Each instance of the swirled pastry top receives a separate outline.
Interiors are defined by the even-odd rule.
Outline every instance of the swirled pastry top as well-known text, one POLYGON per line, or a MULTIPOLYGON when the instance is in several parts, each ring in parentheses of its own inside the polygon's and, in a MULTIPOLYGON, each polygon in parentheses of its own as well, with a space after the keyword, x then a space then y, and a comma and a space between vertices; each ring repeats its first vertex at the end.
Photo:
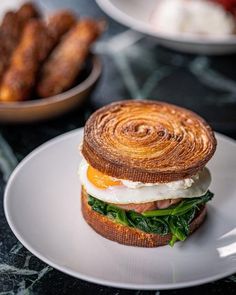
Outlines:
POLYGON ((110 104, 94 112, 85 124, 84 137, 82 148, 82 154, 91 166, 103 173, 116 178, 147 183, 168 182, 183 179, 194 175, 205 166, 214 153, 216 148, 216 140, 213 132, 209 125, 200 117, 196 114, 188 110, 169 104, 161 102, 140 100, 140 101, 127 100, 110 104))

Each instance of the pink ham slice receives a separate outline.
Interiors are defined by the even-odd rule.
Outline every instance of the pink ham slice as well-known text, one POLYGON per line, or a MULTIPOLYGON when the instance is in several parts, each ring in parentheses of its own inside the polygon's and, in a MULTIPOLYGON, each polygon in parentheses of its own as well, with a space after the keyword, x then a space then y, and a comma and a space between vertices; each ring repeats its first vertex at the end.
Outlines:
POLYGON ((164 209, 170 207, 172 205, 179 203, 182 199, 183 198, 178 198, 176 199, 170 199, 158 201, 155 202, 157 207, 155 208, 160 209, 164 209))
POLYGON ((133 203, 129 204, 113 204, 116 206, 125 210, 132 210, 138 213, 142 213, 146 211, 149 211, 159 209, 164 209, 170 207, 170 206, 179 203, 182 199, 180 198, 176 198, 178 199, 171 199, 156 201, 146 203, 134 204, 133 203))

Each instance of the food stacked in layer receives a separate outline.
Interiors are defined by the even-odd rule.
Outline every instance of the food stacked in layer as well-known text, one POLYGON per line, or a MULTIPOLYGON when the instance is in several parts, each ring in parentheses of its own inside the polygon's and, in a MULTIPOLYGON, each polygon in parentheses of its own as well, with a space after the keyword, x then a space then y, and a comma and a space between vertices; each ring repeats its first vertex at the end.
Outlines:
POLYGON ((168 244, 173 245, 178 240, 183 241, 202 224, 206 214, 206 204, 214 195, 208 190, 211 180, 210 172, 205 166, 216 150, 216 142, 213 132, 208 124, 200 117, 191 111, 172 105, 161 102, 147 101, 124 101, 110 104, 98 110, 90 117, 85 126, 82 148, 83 159, 79 171, 82 184, 82 209, 83 215, 88 224, 97 232, 107 238, 128 245, 147 247, 154 247, 168 244))

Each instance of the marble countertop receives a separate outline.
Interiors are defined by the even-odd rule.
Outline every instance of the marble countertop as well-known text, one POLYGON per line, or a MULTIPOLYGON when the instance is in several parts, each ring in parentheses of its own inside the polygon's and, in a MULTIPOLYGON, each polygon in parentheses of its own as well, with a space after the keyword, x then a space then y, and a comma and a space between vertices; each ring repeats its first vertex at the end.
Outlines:
POLYGON ((87 99, 85 105, 59 118, 45 122, 31 125, 0 125, 0 295, 46 294, 105 294, 122 295, 135 294, 139 295, 148 294, 156 295, 205 294, 235 294, 236 286, 236 274, 222 280, 191 288, 177 290, 155 291, 128 290, 116 289, 97 285, 73 278, 56 270, 37 259, 17 241, 7 224, 3 211, 3 193, 8 178, 15 166, 30 152, 39 145, 56 136, 84 125, 85 121, 94 110, 103 105, 119 99, 132 98, 143 98, 156 99, 174 103, 191 109, 197 112, 208 120, 215 130, 236 138, 236 55, 217 57, 187 55, 171 51, 157 45, 153 39, 132 31, 116 23, 104 15, 93 0, 72 0, 68 1, 58 0, 38 0, 40 4, 48 9, 63 7, 69 7, 74 9, 81 15, 88 15, 96 17, 106 17, 109 23, 108 30, 94 48, 94 52, 100 55, 103 63, 103 74, 95 90, 87 99))

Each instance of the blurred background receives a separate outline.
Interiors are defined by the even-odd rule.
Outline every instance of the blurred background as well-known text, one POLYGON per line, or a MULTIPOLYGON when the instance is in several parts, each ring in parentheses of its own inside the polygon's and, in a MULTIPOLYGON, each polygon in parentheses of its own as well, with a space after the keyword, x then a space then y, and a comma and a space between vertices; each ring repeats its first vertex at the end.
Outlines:
POLYGON ((166 101, 192 109, 201 115, 212 125, 215 130, 234 137, 236 133, 236 91, 235 72, 236 55, 222 55, 214 56, 186 54, 168 49, 158 45, 158 40, 152 36, 133 31, 110 18, 91 0, 81 1, 71 0, 66 2, 58 0, 51 1, 40 0, 36 3, 47 13, 60 8, 70 8, 81 16, 90 16, 107 21, 107 28, 94 45, 92 51, 99 56, 102 62, 102 73, 95 89, 86 98, 83 104, 63 116, 42 122, 30 124, 1 124, 1 134, 14 150, 20 159, 35 147, 47 140, 57 135, 78 127, 83 126, 86 119, 94 110, 110 102, 122 99, 132 98, 136 99, 143 98, 166 101))
MULTIPOLYGON (((205 118, 215 130, 236 139, 236 42, 233 33, 228 36, 207 37, 205 32, 199 37, 199 33, 187 32, 174 32, 156 32, 156 23, 151 23, 139 12, 132 14, 132 8, 135 1, 111 1, 112 5, 107 7, 105 1, 98 1, 101 6, 109 14, 105 14, 94 0, 39 0, 35 2, 46 16, 57 9, 68 8, 80 16, 85 16, 105 20, 107 27, 91 48, 92 53, 98 57, 102 65, 101 74, 93 89, 87 94, 78 106, 74 105, 71 111, 63 113, 59 116, 37 121, 11 123, 11 113, 6 120, 1 119, 1 112, 9 111, 10 107, 0 102, 0 194, 2 195, 7 180, 13 168, 30 152, 39 145, 52 138, 63 133, 83 126, 86 120, 93 111, 106 104, 117 100, 128 99, 144 99, 160 100, 176 104, 191 109, 205 118), (180 51, 170 49, 178 47, 180 51), (127 15, 124 14, 127 5, 127 15), (117 9, 123 12, 117 14, 117 9), (113 16, 117 21, 107 15, 113 16)), ((83 294, 90 291, 99 294, 160 294, 153 292, 119 290, 98 286, 71 278, 47 266, 34 257, 17 242, 6 222, 1 203, 0 219, 0 294, 57 294, 60 288, 62 294, 83 294), (30 271, 27 263, 30 259, 30 271)), ((235 277, 231 277, 216 283, 190 289, 192 294, 208 294, 214 290, 214 294, 222 294, 222 290, 229 295, 235 291, 235 277)), ((8 1, 0 2, 0 10, 10 8, 24 1, 8 1)), ((92 67, 89 61, 77 83, 81 83, 90 74, 92 67)), ((189 288, 184 291, 162 291, 161 294, 189 294, 189 288)), ((22 107, 18 104, 14 106, 16 112, 22 107)), ((147 5, 153 5, 154 1, 146 1, 147 5)))

